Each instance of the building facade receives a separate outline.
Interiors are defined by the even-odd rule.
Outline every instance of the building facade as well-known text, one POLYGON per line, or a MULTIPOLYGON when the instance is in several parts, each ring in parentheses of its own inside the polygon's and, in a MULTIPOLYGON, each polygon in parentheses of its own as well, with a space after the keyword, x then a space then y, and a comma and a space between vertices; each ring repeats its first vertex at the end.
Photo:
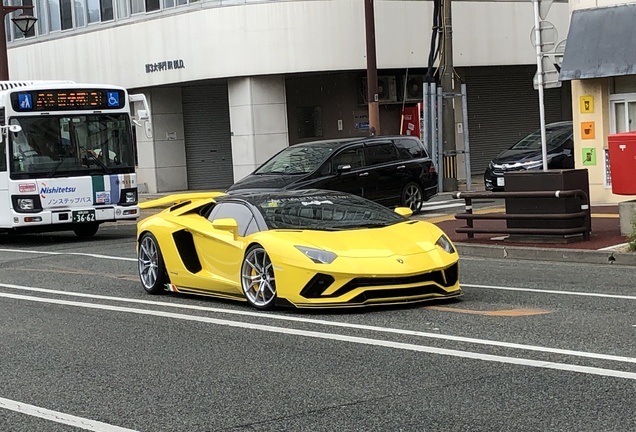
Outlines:
MULTIPOLYGON (((571 3, 572 19, 562 65, 561 79, 571 81, 575 147, 575 163, 577 168, 587 168, 589 173, 591 202, 615 203, 636 198, 636 196, 612 194, 612 182, 609 157, 608 136, 616 133, 636 131, 636 47, 636 4, 632 2, 577 0, 571 3)), ((636 176, 632 181, 636 186, 636 176)))
MULTIPOLYGON (((237 0, 33 0, 37 22, 35 30, 25 38, 7 24, 10 79, 56 79, 117 84, 147 95, 152 112, 152 130, 137 129, 138 175, 141 190, 160 192, 194 189, 222 189, 243 177, 281 148, 314 139, 366 136, 367 106, 365 99, 366 60, 364 0, 289 0, 267 1, 237 0)), ((482 173, 491 158, 539 126, 538 96, 533 84, 537 57, 529 36, 534 25, 532 3, 513 1, 454 1, 452 6, 454 63, 457 77, 467 84, 471 169, 474 176, 482 173)), ((375 0, 375 35, 380 94, 381 134, 399 133, 401 107, 421 101, 423 96, 406 84, 412 80, 420 82, 427 70, 433 21, 433 1, 375 0)), ((546 121, 571 119, 571 97, 569 81, 561 87, 545 91, 546 121)), ((571 17, 567 3, 553 3, 547 18, 565 39, 571 17)))

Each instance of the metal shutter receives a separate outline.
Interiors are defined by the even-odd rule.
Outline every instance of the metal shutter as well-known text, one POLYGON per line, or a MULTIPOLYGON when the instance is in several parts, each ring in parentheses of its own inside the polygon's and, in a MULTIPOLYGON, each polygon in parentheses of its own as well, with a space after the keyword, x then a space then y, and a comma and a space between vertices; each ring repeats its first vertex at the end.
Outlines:
POLYGON ((188 189, 193 190, 223 190, 233 183, 233 166, 231 144, 228 93, 227 82, 221 84, 201 86, 182 87, 182 93, 188 189))
MULTIPOLYGON (((471 169, 473 175, 479 175, 483 173, 491 159, 529 133, 540 128, 538 93, 533 86, 533 79, 537 66, 503 66, 501 67, 481 67, 467 68, 463 70, 467 87, 468 115, 471 169)), ((562 102, 571 105, 570 101, 561 101, 562 89, 544 89, 545 124, 571 118, 563 118, 562 102)))

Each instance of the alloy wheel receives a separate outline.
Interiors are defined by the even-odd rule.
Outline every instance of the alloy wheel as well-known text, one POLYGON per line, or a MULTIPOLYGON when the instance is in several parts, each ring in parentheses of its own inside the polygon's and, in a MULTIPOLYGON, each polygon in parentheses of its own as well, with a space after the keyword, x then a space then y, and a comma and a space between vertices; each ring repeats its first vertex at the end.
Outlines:
POLYGON ((245 256, 241 272, 241 282, 243 291, 250 304, 259 309, 266 309, 271 307, 276 297, 276 287, 273 266, 269 257, 265 250, 262 247, 258 246, 250 249, 245 256))
POLYGON ((145 289, 150 290, 154 289, 156 286, 158 277, 159 261, 159 254, 157 245, 153 237, 147 236, 142 239, 139 247, 138 260, 138 267, 141 281, 145 289))

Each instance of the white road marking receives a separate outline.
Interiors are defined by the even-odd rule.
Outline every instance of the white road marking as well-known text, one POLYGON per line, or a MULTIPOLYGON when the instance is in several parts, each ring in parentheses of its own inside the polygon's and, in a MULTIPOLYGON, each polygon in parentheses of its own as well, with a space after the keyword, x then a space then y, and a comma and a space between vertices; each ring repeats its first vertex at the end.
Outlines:
POLYGON ((428 211, 444 209, 449 208, 459 207, 463 207, 465 203, 461 202, 452 204, 441 204, 449 201, 442 201, 444 202, 424 203, 422 206, 421 210, 424 211, 428 211))
POLYGON ((133 430, 111 425, 104 423, 51 410, 3 398, 0 397, 0 409, 5 409, 31 416, 40 418, 58 423, 64 424, 91 431, 102 432, 137 432, 133 430))
POLYGON ((636 380, 636 373, 610 369, 582 366, 570 364, 509 357, 419 345, 367 338, 272 326, 245 322, 234 321, 191 315, 182 314, 152 310, 123 307, 101 304, 61 300, 27 296, 15 294, 0 293, 0 297, 36 302, 80 307, 92 309, 112 311, 184 320, 252 330, 257 330, 288 335, 292 335, 339 341, 376 346, 463 358, 549 369, 636 380))
POLYGON ((22 253, 31 254, 56 255, 67 255, 84 256, 102 259, 116 260, 127 261, 132 261, 136 262, 138 260, 135 258, 128 258, 97 254, 86 253, 70 252, 63 252, 41 251, 30 250, 16 249, 0 249, 0 252, 22 253))
POLYGON ((484 285, 472 284, 461 284, 461 287, 490 289, 511 291, 528 292, 533 292, 546 294, 569 295, 578 296, 595 297, 630 300, 636 300, 636 296, 622 295, 598 293, 591 293, 571 291, 550 290, 527 288, 520 288, 484 285))
POLYGON ((497 341, 440 334, 411 330, 332 321, 249 311, 230 310, 226 309, 193 305, 177 304, 148 300, 133 299, 47 289, 0 283, 0 287, 32 292, 38 292, 42 293, 129 303, 144 304, 148 305, 226 314, 231 315, 256 317, 282 321, 296 322, 343 328, 420 337, 481 345, 502 347, 571 356, 629 363, 636 363, 636 358, 578 351, 497 341))

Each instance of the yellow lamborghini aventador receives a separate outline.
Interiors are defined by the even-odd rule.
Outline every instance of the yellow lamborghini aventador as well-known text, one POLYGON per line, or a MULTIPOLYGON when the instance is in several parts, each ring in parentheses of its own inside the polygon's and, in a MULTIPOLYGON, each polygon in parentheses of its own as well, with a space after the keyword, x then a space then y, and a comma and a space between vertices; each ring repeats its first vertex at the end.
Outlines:
POLYGON ((448 237, 432 223, 408 219, 411 210, 399 207, 394 211, 355 195, 321 190, 244 192, 228 195, 220 193, 201 193, 174 195, 139 205, 145 207, 174 204, 168 208, 139 222, 137 229, 138 268, 143 288, 151 295, 166 291, 208 295, 245 300, 257 309, 266 310, 276 305, 302 307, 348 307, 375 304, 393 304, 459 296, 462 292, 459 286, 458 254, 448 237))

